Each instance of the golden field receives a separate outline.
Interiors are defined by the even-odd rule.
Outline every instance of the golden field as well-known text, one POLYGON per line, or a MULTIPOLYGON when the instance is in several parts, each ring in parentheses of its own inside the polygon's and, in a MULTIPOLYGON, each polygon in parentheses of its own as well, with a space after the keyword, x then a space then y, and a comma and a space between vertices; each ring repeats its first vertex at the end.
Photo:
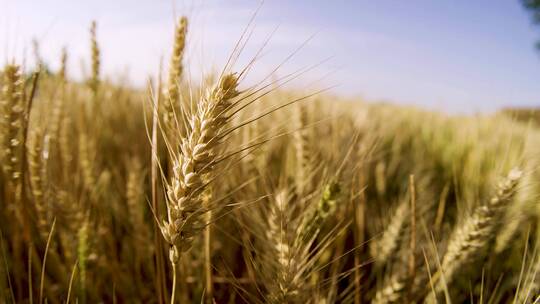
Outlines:
POLYGON ((95 23, 88 36, 92 46, 91 74, 83 83, 72 80, 66 71, 69 49, 59 56, 60 70, 47 70, 44 62, 35 69, 24 70, 19 61, 8 62, 1 70, 0 127, 1 172, 0 177, 0 303, 292 303, 535 303, 540 291, 539 181, 540 131, 531 117, 512 111, 476 116, 455 116, 407 107, 346 100, 320 91, 301 93, 282 86, 302 72, 264 79, 256 85, 243 84, 250 65, 241 68, 233 64, 240 48, 231 54, 231 62, 199 85, 185 78, 183 56, 189 27, 187 18, 179 18, 168 67, 143 90, 105 80, 100 69, 101 52, 95 23))

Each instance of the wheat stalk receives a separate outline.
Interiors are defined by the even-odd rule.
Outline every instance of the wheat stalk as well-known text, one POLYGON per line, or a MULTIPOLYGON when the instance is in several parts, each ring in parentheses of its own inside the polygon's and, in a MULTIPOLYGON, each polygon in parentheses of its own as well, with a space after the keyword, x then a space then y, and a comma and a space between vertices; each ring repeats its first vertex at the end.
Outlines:
POLYGON ((87 217, 83 222, 77 234, 78 243, 77 244, 77 251, 79 270, 80 283, 79 296, 83 304, 87 302, 87 265, 89 248, 88 242, 89 222, 87 217))

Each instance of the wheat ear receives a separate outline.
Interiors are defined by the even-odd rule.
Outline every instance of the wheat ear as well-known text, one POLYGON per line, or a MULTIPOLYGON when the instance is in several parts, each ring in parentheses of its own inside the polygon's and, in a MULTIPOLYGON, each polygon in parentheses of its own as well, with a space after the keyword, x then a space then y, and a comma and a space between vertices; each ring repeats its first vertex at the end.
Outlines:
POLYGON ((85 190, 92 194, 97 183, 94 171, 93 160, 93 146, 89 138, 86 133, 82 132, 79 137, 78 153, 78 158, 80 169, 82 175, 83 183, 85 190))
POLYGON ((499 185, 496 193, 487 204, 477 207, 474 213, 455 231, 448 244, 447 250, 443 258, 440 270, 444 279, 439 279, 434 291, 428 297, 426 302, 433 302, 437 294, 445 290, 446 285, 451 282, 462 266, 474 259, 477 254, 488 245, 494 236, 494 233, 505 210, 512 201, 516 193, 519 182, 523 175, 522 171, 518 169, 512 169, 507 176, 499 185))
POLYGON ((67 65, 68 55, 66 47, 62 48, 60 60, 60 67, 58 71, 58 76, 61 82, 63 83, 67 81, 67 65))
POLYGON ((20 178, 21 174, 21 156, 20 154, 22 142, 22 130, 24 106, 23 101, 23 80, 21 76, 19 66, 15 65, 7 65, 3 74, 4 78, 3 83, 1 103, 2 117, 2 146, 3 168, 5 173, 9 180, 16 184, 20 178))
POLYGON ((90 28, 91 58, 91 77, 89 81, 89 87, 96 96, 100 82, 100 51, 99 46, 97 40, 97 35, 96 33, 97 29, 97 25, 96 21, 92 21, 90 28))
POLYGON ((380 239, 372 241, 370 245, 370 253, 374 260, 375 267, 378 268, 383 267, 388 261, 392 259, 399 247, 399 245, 405 234, 405 230, 409 216, 408 215, 409 205, 406 199, 399 204, 391 218, 388 226, 383 233, 380 239))
POLYGON ((371 302, 373 304, 401 303, 403 302, 403 298, 407 289, 408 283, 407 285, 408 279, 400 274, 396 274, 388 278, 386 285, 376 292, 375 296, 371 302))
POLYGON ((60 88, 60 96, 56 96, 52 106, 50 123, 48 128, 49 130, 48 134, 51 142, 57 143, 61 126, 64 109, 63 110, 64 104, 66 83, 67 81, 66 77, 67 55, 67 51, 63 47, 61 55, 61 65, 58 71, 58 75, 60 88))
POLYGON ((311 157, 309 133, 307 129, 308 119, 308 115, 306 107, 304 104, 300 104, 297 111, 297 123, 298 129, 295 133, 296 155, 297 168, 296 185, 299 195, 304 196, 310 185, 308 178, 309 174, 309 169, 311 157))
POLYGON ((288 191, 282 190, 278 191, 270 202, 269 214, 263 216, 268 219, 265 228, 265 233, 267 248, 261 258, 261 275, 264 279, 267 291, 267 302, 272 303, 305 303, 309 297, 309 277, 313 274, 321 254, 326 247, 330 239, 326 237, 321 239, 316 249, 312 248, 324 222, 334 213, 341 189, 337 182, 330 182, 325 187, 318 203, 309 205, 305 215, 297 214, 300 207, 288 191))
POLYGON ((27 151, 29 155, 28 159, 29 165, 30 181, 31 191, 34 201, 37 214, 37 226, 39 231, 46 237, 48 233, 47 210, 45 192, 45 182, 44 178, 45 174, 45 160, 43 156, 43 141, 44 137, 41 130, 38 129, 33 132, 29 147, 27 151))
POLYGON ((230 119, 226 115, 231 104, 231 100, 239 94, 237 90, 238 80, 234 74, 228 74, 222 78, 218 85, 207 94, 199 103, 195 112, 189 119, 189 125, 190 129, 185 137, 181 139, 179 152, 175 159, 173 169, 173 177, 167 188, 168 204, 168 218, 160 227, 165 240, 171 245, 171 262, 176 263, 179 257, 179 253, 187 250, 191 247, 194 237, 200 233, 206 225, 204 216, 208 210, 202 205, 202 194, 207 185, 209 176, 218 158, 215 151, 219 143, 219 137, 230 119))
POLYGON ((126 196, 128 208, 128 212, 130 216, 130 220, 133 227, 136 230, 135 235, 141 235, 141 231, 136 232, 145 225, 144 220, 143 206, 144 200, 144 176, 142 172, 143 171, 141 162, 136 157, 130 160, 128 168, 126 188, 126 196))
MULTIPOLYGON (((144 171, 141 163, 139 159, 134 157, 130 160, 128 168, 126 187, 126 197, 130 222, 134 233, 136 242, 144 242, 151 239, 149 230, 145 222, 144 214, 145 202, 144 184, 145 180, 144 171)), ((143 258, 151 252, 149 247, 143 246, 142 252, 136 252, 136 258, 143 258)))
POLYGON ((176 267, 181 253, 191 248, 195 236, 199 235, 209 224, 208 215, 211 210, 208 204, 204 204, 204 194, 210 180, 210 176, 219 158, 217 151, 222 133, 230 118, 227 111, 231 109, 232 100, 239 95, 238 88, 238 78, 233 74, 227 74, 220 81, 216 87, 209 91, 199 102, 196 110, 188 121, 190 129, 180 143, 179 151, 174 160, 172 181, 167 186, 168 203, 167 208, 168 220, 163 222, 160 227, 165 240, 171 245, 169 257, 173 270, 173 290, 170 302, 174 302, 176 282, 176 267))
POLYGON ((304 277, 300 274, 304 255, 301 254, 302 248, 293 245, 294 237, 294 222, 290 219, 292 207, 289 203, 289 193, 285 190, 281 190, 276 193, 271 201, 268 217, 266 236, 268 242, 271 246, 262 265, 267 270, 262 270, 273 274, 270 280, 265 280, 268 291, 268 302, 277 304, 284 303, 301 303, 304 299, 302 290, 305 282, 304 277))
POLYGON ((175 117, 175 105, 178 105, 180 100, 179 89, 179 82, 181 79, 183 72, 183 67, 182 60, 183 60, 186 43, 186 38, 188 26, 188 19, 183 15, 179 20, 175 30, 174 44, 169 70, 167 91, 165 95, 168 99, 163 102, 163 121, 167 127, 174 127, 175 117))
POLYGON ((298 230, 299 232, 296 242, 299 245, 309 240, 317 235, 322 225, 327 218, 335 212, 336 208, 337 200, 341 192, 341 188, 339 182, 330 182, 324 188, 321 199, 320 199, 316 208, 309 210, 309 215, 305 216, 302 221, 298 230))

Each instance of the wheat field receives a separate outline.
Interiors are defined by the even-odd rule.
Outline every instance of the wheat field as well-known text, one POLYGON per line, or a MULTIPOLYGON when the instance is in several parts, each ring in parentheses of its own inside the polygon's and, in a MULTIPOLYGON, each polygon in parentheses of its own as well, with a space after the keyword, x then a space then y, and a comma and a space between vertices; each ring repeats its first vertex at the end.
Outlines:
POLYGON ((231 61, 200 84, 193 84, 185 74, 184 56, 190 20, 184 17, 178 19, 169 62, 143 91, 102 77, 99 26, 92 22, 88 38, 91 46, 90 73, 85 81, 75 81, 68 75, 69 49, 64 49, 58 59, 60 70, 50 70, 37 58, 37 68, 26 68, 22 61, 11 60, 2 67, 0 107, 0 303, 476 303, 534 303, 540 299, 539 171, 540 131, 532 119, 517 119, 511 111, 477 116, 451 115, 402 106, 365 102, 336 97, 323 90, 303 93, 282 86, 305 71, 264 79, 252 86, 243 82, 252 65, 234 65, 243 43, 230 54, 231 61))

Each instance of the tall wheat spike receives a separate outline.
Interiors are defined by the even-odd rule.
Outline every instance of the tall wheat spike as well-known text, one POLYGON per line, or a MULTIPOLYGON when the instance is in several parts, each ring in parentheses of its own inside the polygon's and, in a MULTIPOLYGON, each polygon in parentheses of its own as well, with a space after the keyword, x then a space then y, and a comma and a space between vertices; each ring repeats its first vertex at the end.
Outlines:
POLYGON ((67 81, 67 64, 68 56, 67 49, 64 47, 61 52, 60 63, 61 64, 59 69, 58 72, 58 76, 63 84, 64 83, 67 81))
POLYGON ((270 211, 268 215, 268 220, 267 241, 272 244, 270 258, 262 263, 268 266, 274 265, 270 271, 274 274, 272 280, 268 280, 267 284, 268 288, 268 302, 277 304, 282 303, 300 303, 307 298, 303 289, 305 282, 302 277, 297 275, 301 270, 303 255, 298 253, 303 249, 293 246, 294 236, 294 225, 292 219, 290 219, 290 203, 289 192, 282 190, 276 193, 270 205, 270 211))
POLYGON ((408 215, 409 206, 407 201, 403 200, 397 207, 380 239, 373 240, 370 245, 370 252, 375 262, 375 267, 382 267, 390 260, 391 260, 398 249, 402 238, 403 238, 409 217, 408 215))
POLYGON ((78 159, 84 186, 86 190, 90 193, 93 191, 97 183, 95 175, 95 171, 93 157, 94 153, 93 149, 93 145, 89 136, 83 132, 79 135, 78 155, 78 159))
POLYGON ((309 130, 307 129, 308 121, 308 115, 306 105, 300 104, 297 111, 297 125, 298 129, 295 133, 296 154, 297 168, 296 185, 299 195, 304 196, 310 185, 308 178, 310 174, 309 170, 310 170, 311 151, 310 147, 309 130))
POLYGON ((169 254, 169 258, 173 268, 173 290, 170 302, 174 302, 176 281, 176 267, 181 253, 191 248, 195 236, 199 235, 209 224, 209 213, 212 209, 204 202, 205 194, 211 174, 219 157, 217 148, 220 143, 220 137, 229 120, 228 111, 231 107, 233 99, 239 95, 238 86, 238 78, 233 74, 226 74, 213 89, 209 90, 206 95, 200 101, 195 112, 189 119, 189 125, 190 129, 180 142, 179 153, 174 158, 173 175, 172 180, 167 187, 168 202, 167 207, 167 220, 162 223, 161 230, 165 239, 171 246, 169 254))
POLYGON ((90 28, 91 58, 91 77, 89 81, 89 87, 96 96, 100 83, 100 67, 101 63, 100 54, 100 49, 97 40, 97 25, 96 21, 92 21, 90 28))
POLYGON ((23 81, 19 66, 15 65, 7 65, 4 70, 3 75, 3 84, 1 102, 0 102, 2 114, 2 161, 4 172, 13 183, 17 183, 21 174, 21 154, 23 114, 24 110, 23 91, 23 81))
MULTIPOLYGON (((167 91, 165 95, 166 99, 163 103, 163 120, 166 127, 175 129, 175 107, 179 105, 180 99, 179 83, 183 74, 183 70, 184 70, 182 62, 184 55, 186 44, 186 38, 188 27, 188 17, 182 16, 179 20, 175 30, 175 34, 174 43, 169 70, 167 91)), ((176 115, 180 115, 177 112, 176 115)))
POLYGON ((37 213, 37 225, 40 232, 46 237, 49 226, 47 219, 47 215, 48 211, 47 208, 45 178, 45 171, 46 167, 45 160, 43 156, 43 144, 44 138, 43 133, 40 129, 36 129, 33 133, 30 143, 30 147, 27 149, 29 156, 28 158, 30 183, 32 195, 37 213))
POLYGON ((67 181, 70 170, 72 163, 73 156, 71 136, 71 129, 72 125, 70 116, 64 115, 61 117, 59 134, 58 141, 58 145, 60 153, 60 158, 62 171, 62 175, 65 181, 67 181))
POLYGON ((179 253, 186 251, 191 247, 194 237, 200 233, 206 225, 204 215, 209 211, 202 206, 202 194, 207 185, 209 175, 212 171, 218 156, 214 151, 219 143, 219 137, 228 121, 227 112, 231 104, 231 100, 240 94, 237 90, 238 80, 234 74, 228 74, 223 77, 215 88, 209 91, 206 96, 201 99, 194 114, 189 118, 189 125, 190 129, 187 134, 180 142, 180 152, 175 157, 172 180, 167 188, 168 204, 168 215, 167 220, 163 222, 161 228, 164 238, 171 246, 171 260, 176 263, 179 253))
MULTIPOLYGON (((150 239, 150 232, 145 221, 144 211, 146 206, 145 203, 144 183, 145 179, 143 168, 139 158, 132 158, 129 163, 128 168, 126 188, 126 196, 129 216, 134 235, 136 236, 136 242, 143 242, 150 239)), ((137 258, 144 258, 151 252, 150 248, 145 247, 140 249, 136 254, 137 258)))
POLYGON ((49 130, 48 134, 52 143, 57 143, 61 126, 63 113, 64 109, 64 99, 66 98, 67 70, 67 50, 63 47, 60 60, 61 65, 58 71, 58 74, 60 90, 59 94, 55 96, 51 112, 51 117, 48 129, 49 130))

